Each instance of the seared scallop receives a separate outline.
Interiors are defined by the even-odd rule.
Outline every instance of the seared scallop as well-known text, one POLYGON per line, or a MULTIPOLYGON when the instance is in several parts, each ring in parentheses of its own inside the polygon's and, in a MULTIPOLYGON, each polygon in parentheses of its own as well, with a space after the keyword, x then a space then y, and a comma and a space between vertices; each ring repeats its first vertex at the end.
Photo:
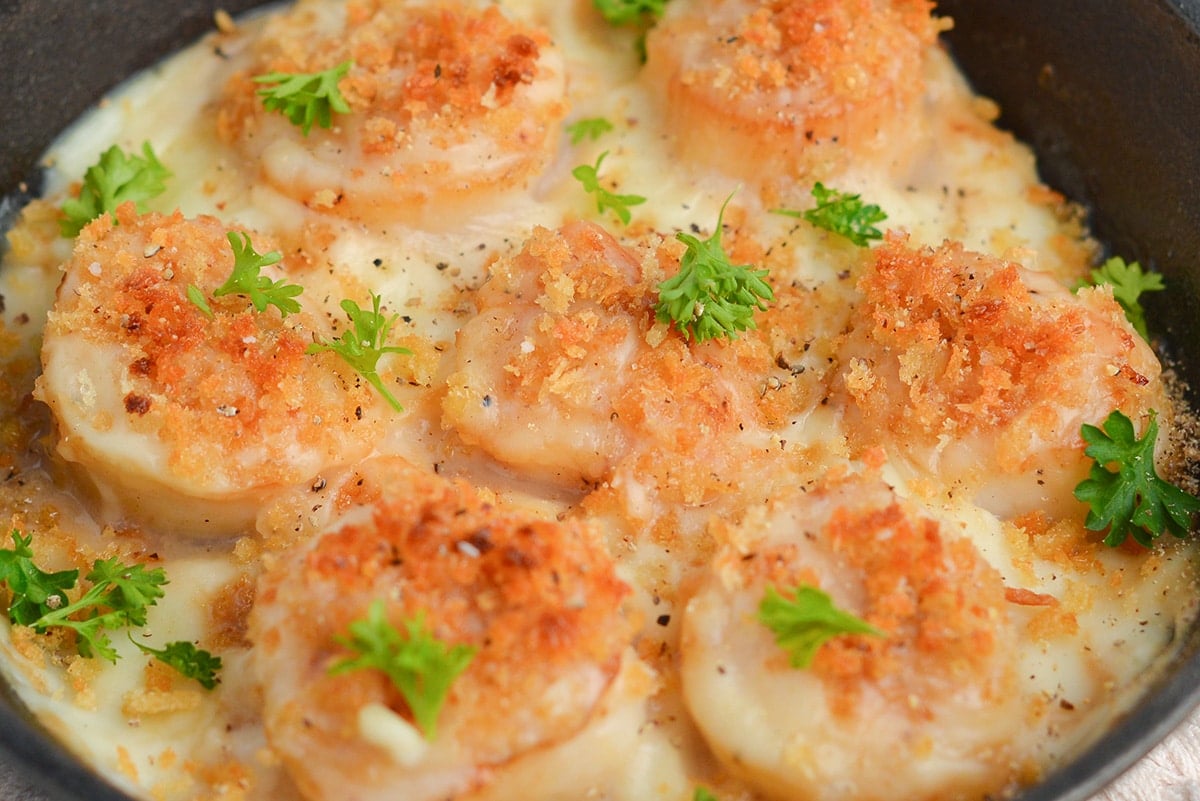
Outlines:
POLYGON ((362 465, 336 491, 341 514, 316 537, 282 554, 261 580, 250 627, 255 667, 264 690, 266 733, 297 785, 308 799, 492 799, 613 797, 647 739, 638 731, 645 721, 644 702, 657 683, 630 651, 631 625, 621 611, 629 589, 618 577, 594 530, 581 523, 548 521, 494 506, 468 485, 427 474, 398 459, 376 459, 362 465), (339 670, 335 666, 356 654, 348 647, 350 627, 375 613, 399 632, 409 632, 417 619, 444 648, 469 654, 432 721, 378 669, 339 670))
POLYGON ((553 157, 561 120, 566 114, 564 64, 545 30, 508 17, 499 5, 467 2, 412 2, 408 0, 367 0, 347 3, 310 0, 272 19, 252 44, 251 66, 235 75, 226 88, 218 110, 218 133, 241 152, 249 167, 279 191, 312 208, 356 219, 431 228, 460 225, 465 218, 494 206, 506 190, 524 189, 553 157), (335 83, 346 103, 345 114, 332 110, 329 128, 316 124, 307 131, 264 107, 260 92, 270 90, 258 77, 317 73, 344 67, 335 83))
POLYGON ((904 153, 905 144, 919 127, 919 100, 924 89, 924 53, 933 45, 942 24, 931 16, 932 3, 918 0, 674 0, 648 37, 646 74, 653 87, 663 95, 668 126, 677 132, 676 145, 688 158, 707 163, 746 180, 770 182, 785 176, 822 178, 846 165, 850 159, 894 160, 904 153))
POLYGON ((1100 425, 1114 409, 1139 422, 1152 410, 1169 411, 1159 363, 1149 345, 1135 332, 1107 287, 1085 288, 1074 294, 1048 275, 1023 268, 1020 264, 969 251, 951 241, 937 248, 916 248, 894 233, 876 250, 874 262, 858 283, 862 296, 853 328, 839 351, 849 437, 859 447, 885 446, 909 474, 938 476, 943 484, 972 494, 978 504, 1005 518, 1039 509, 1062 517, 1076 511, 1071 491, 1089 469, 1080 432, 1081 424, 1100 425))
MULTIPOLYGON (((770 799, 817 801, 863 801, 887 798, 926 799, 981 797, 1013 783, 1023 766, 1022 735, 1034 712, 1018 681, 1015 656, 1019 648, 1000 575, 984 560, 970 540, 894 494, 879 479, 853 476, 829 480, 811 491, 782 494, 726 532, 725 542, 687 605, 683 623, 681 678, 686 705, 720 761, 770 799), (763 623, 762 603, 770 591, 792 600, 801 588, 827 594, 834 607, 875 630, 840 634, 822 644, 806 667, 776 641, 780 633, 763 623)), ((792 629, 794 640, 812 633, 812 617, 808 629, 792 629)))
POLYGON ((819 402, 820 379, 811 375, 794 377, 778 365, 783 352, 796 345, 787 340, 810 314, 802 300, 784 292, 772 311, 761 314, 760 328, 743 333, 738 339, 691 343, 654 319, 658 283, 679 269, 682 246, 675 239, 626 247, 594 223, 574 222, 557 231, 538 228, 515 257, 499 260, 475 298, 478 313, 458 331, 456 365, 444 406, 445 424, 465 440, 502 462, 533 475, 571 485, 608 480, 624 459, 645 457, 661 480, 660 491, 693 506, 725 491, 718 475, 737 470, 750 451, 771 449, 771 429, 819 402))
MULTIPOLYGON (((99 501, 102 515, 185 536, 220 537, 251 531, 258 507, 276 490, 307 480, 326 467, 356 460, 370 453, 378 430, 372 397, 334 354, 305 354, 318 321, 303 311, 285 318, 274 306, 258 312, 247 298, 236 294, 210 299, 210 316, 186 295, 190 284, 207 297, 231 275, 235 260, 227 226, 217 218, 151 214, 138 216, 128 203, 118 210, 116 224, 106 215, 85 228, 77 240, 45 332, 37 396, 51 408, 55 424, 54 449, 99 501)), ((262 275, 281 281, 279 266, 266 266, 262 275)), ((256 236, 251 245, 267 253, 269 240, 256 236)))

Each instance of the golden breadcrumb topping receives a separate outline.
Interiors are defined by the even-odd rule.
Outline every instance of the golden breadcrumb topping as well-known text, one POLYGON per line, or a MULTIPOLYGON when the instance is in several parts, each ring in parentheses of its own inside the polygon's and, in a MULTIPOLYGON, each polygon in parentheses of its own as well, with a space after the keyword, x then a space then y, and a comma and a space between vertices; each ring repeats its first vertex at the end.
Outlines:
POLYGON ((720 86, 733 98, 744 93, 787 88, 799 90, 812 109, 824 109, 819 114, 839 114, 849 106, 881 101, 893 92, 914 98, 922 89, 919 66, 921 50, 934 42, 943 25, 931 15, 934 3, 923 0, 774 0, 761 4, 738 22, 736 33, 725 42, 732 71, 720 75, 720 86))
POLYGON ((496 111, 512 103, 515 88, 532 82, 538 71, 539 49, 547 43, 545 32, 508 20, 496 5, 475 11, 455 2, 422 7, 388 0, 368 0, 346 3, 345 31, 337 35, 313 30, 312 21, 302 15, 273 26, 270 33, 259 41, 260 54, 253 69, 233 77, 217 117, 220 134, 231 141, 252 129, 254 118, 264 113, 254 76, 273 72, 314 74, 351 59, 355 66, 337 85, 354 113, 363 117, 361 151, 370 154, 388 155, 404 145, 406 131, 414 125, 434 126, 448 135, 478 117, 496 117, 496 111))
MULTIPOLYGON (((847 570, 854 577, 856 604, 854 614, 884 634, 835 637, 818 650, 811 668, 828 683, 831 708, 839 714, 850 714, 866 685, 875 686, 894 701, 920 691, 916 687, 948 680, 985 686, 988 692, 999 692, 996 649, 1006 641, 1006 605, 1029 602, 1027 595, 1006 588, 999 573, 985 560, 970 539, 954 536, 944 525, 917 512, 910 503, 893 498, 887 503, 877 503, 876 493, 858 487, 863 498, 839 504, 801 540, 755 548, 745 567, 756 580, 787 590, 802 583, 819 588, 847 570), (833 559, 833 570, 813 567, 809 549, 827 549, 833 559)), ((851 479, 827 481, 822 488, 790 502, 820 504, 831 490, 850 499, 857 484, 851 479)), ((761 517, 751 514, 745 524, 752 528, 761 517)), ((800 525, 809 525, 803 514, 800 525)), ((908 711, 921 715, 915 706, 908 711)))
POLYGON ((345 653, 333 640, 346 634, 350 621, 365 617, 372 598, 388 598, 388 617, 397 628, 420 614, 438 639, 478 649, 472 661, 451 689, 441 726, 464 748, 477 752, 482 763, 491 763, 532 737, 539 742, 553 741, 577 729, 590 718, 597 680, 606 684, 614 678, 633 632, 621 609, 630 589, 613 572, 613 564, 596 532, 582 521, 553 522, 494 506, 463 481, 448 481, 395 460, 373 461, 345 482, 350 495, 371 504, 351 508, 346 523, 323 535, 306 552, 279 562, 261 581, 250 631, 264 659, 296 658, 300 647, 315 669, 298 700, 334 729, 355 726, 357 712, 365 703, 381 703, 403 715, 410 715, 405 701, 382 672, 355 671, 334 677, 323 672, 345 653), (549 687, 566 683, 581 695, 565 708, 542 699, 549 687), (265 623, 279 615, 298 622, 287 631, 290 644, 282 644, 278 629, 265 623), (539 733, 513 731, 511 718, 534 714, 539 733))
POLYGON ((890 419, 892 431, 977 431, 1008 424, 1024 415, 1033 428, 1053 429, 1065 399, 1083 405, 1098 397, 1097 407, 1126 409, 1129 414, 1141 414, 1152 392, 1147 388, 1161 370, 1152 352, 1125 321, 1122 310, 1106 289, 1084 291, 1078 297, 1011 262, 966 250, 961 243, 947 242, 939 247, 911 248, 906 236, 892 233, 875 252, 874 264, 858 284, 864 298, 859 310, 873 348, 861 362, 849 364, 851 393, 862 407, 890 419), (876 378, 893 369, 904 394, 900 399, 873 390, 876 378))
MULTIPOLYGON (((347 441, 366 441, 372 434, 362 411, 372 397, 333 354, 305 354, 314 332, 325 330, 319 319, 303 313, 284 319, 274 307, 258 313, 243 295, 211 296, 233 271, 234 259, 225 223, 213 217, 184 218, 181 213, 137 215, 131 202, 119 208, 116 223, 104 215, 81 231, 71 260, 63 267, 67 276, 46 330, 46 342, 79 336, 116 357, 122 409, 96 409, 95 415, 122 414, 135 432, 153 434, 167 451, 170 468, 181 475, 202 477, 216 471, 233 482, 252 482, 258 477, 276 478, 289 462, 288 454, 298 446, 320 453, 337 454, 347 441), (185 295, 192 283, 208 297, 214 314, 211 319, 185 295)), ((253 245, 261 253, 270 251, 271 239, 255 234, 253 245)), ((41 394, 66 392, 42 382, 41 394)))

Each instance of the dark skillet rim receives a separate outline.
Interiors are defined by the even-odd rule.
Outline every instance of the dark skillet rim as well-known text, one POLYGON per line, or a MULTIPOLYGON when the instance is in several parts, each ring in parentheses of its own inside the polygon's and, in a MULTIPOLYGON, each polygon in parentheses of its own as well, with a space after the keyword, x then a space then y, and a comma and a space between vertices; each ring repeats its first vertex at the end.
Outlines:
MULTIPOLYGON (((1200 409, 1200 201, 1200 0, 939 0, 939 9, 956 18, 956 28, 946 35, 952 54, 978 87, 1000 102, 1000 124, 1034 147, 1040 172, 1047 184, 1093 209, 1089 226, 1111 254, 1136 260, 1163 273, 1169 290, 1146 297, 1145 307, 1166 364, 1175 364, 1193 409, 1200 409)), ((1135 703, 1092 744, 1039 783, 1017 794, 1012 801, 1084 801, 1111 783, 1178 728, 1200 704, 1200 620, 1193 618, 1191 625, 1175 634, 1184 641, 1142 690, 1135 703)))
MULTIPOLYGON (((1011 801, 1085 801, 1113 781, 1169 735, 1200 703, 1200 622, 1181 634, 1187 641, 1142 692, 1136 705, 1116 720, 1092 745, 1039 783, 1016 794, 1011 801)), ((132 801, 129 797, 83 763, 46 731, 6 682, 0 680, 0 755, 29 783, 55 801, 132 801)), ((257 4, 254 0, 234 0, 224 3, 207 0, 182 0, 187 13, 152 11, 135 25, 142 31, 153 31, 153 40, 143 45, 114 72, 131 74, 211 28, 212 13, 221 6, 235 13, 257 4)), ((23 140, 21 124, 4 116, 30 98, 20 96, 14 104, 0 104, 0 131, 19 131, 8 143, 0 142, 0 184, 5 188, 0 204, 0 227, 19 206, 21 201, 37 193, 40 175, 32 163, 44 141, 23 140)), ((1001 97, 1007 115, 1001 121, 1036 146, 1044 169, 1048 151, 1051 155, 1048 183, 1087 203, 1104 190, 1070 167, 1072 151, 1064 156, 1059 142, 1038 141, 1037 114, 1008 116, 1009 103, 1001 97)), ((1148 8, 1151 14, 1168 14, 1193 43, 1200 37, 1200 2, 1187 0, 1134 0, 1126 5, 1148 8)), ((1147 248, 1145 232, 1102 217, 1092 222, 1102 240, 1132 243, 1133 250, 1147 248)), ((36 0, 20 0, 0 11, 0 49, 32 48, 28 41, 15 39, 5 15, 29 14, 36 0)), ((1170 276, 1176 270, 1185 289, 1200 289, 1200 269, 1172 264, 1169 259, 1145 259, 1170 276)), ((74 0, 42 0, 36 12, 51 18, 41 29, 48 35, 55 17, 79 10, 74 0)), ((1177 343, 1197 331, 1196 325, 1167 314, 1165 328, 1177 343)), ((56 110, 57 124, 43 121, 43 130, 59 130, 85 109, 65 106, 56 110)), ((107 0, 87 0, 92 13, 102 14, 107 0)), ((1119 5, 1122 0, 1095 0, 1095 8, 1119 5)), ((1200 256, 1200 248, 1189 241, 1182 250, 1200 256)), ((98 97, 107 86, 97 84, 89 96, 98 97)), ((81 66, 86 81, 99 81, 81 66)), ((1191 372, 1200 375, 1200 364, 1188 365, 1191 372)), ((1057 5, 1066 6, 1088 0, 1068 0, 1057 5)), ((943 0, 943 5, 956 6, 955 0, 943 0)), ((1200 66, 1200 45, 1194 60, 1200 66)), ((1008 3, 996 0, 996 9, 1008 3)))

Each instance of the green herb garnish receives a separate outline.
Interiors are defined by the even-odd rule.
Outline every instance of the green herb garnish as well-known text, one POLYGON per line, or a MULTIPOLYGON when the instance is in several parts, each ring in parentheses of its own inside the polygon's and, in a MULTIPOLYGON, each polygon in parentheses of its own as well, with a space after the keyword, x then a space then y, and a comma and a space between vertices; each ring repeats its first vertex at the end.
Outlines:
POLYGON ((569 136, 572 145, 576 145, 582 142, 585 138, 593 141, 597 140, 604 134, 613 130, 613 124, 603 117, 581 119, 569 125, 565 129, 569 136))
MULTIPOLYGON (((115 663, 119 656, 109 637, 110 631, 140 627, 146 624, 148 608, 164 595, 162 586, 168 583, 162 568, 147 569, 143 564, 124 565, 116 558, 95 560, 85 579, 93 585, 76 601, 70 602, 65 592, 75 588, 79 570, 45 573, 32 562, 31 537, 23 537, 18 530, 12 530, 14 549, 0 549, 0 581, 6 584, 10 592, 9 617, 11 623, 30 627, 40 634, 55 626, 75 631, 77 652, 84 657, 101 657, 115 663)), ((217 683, 216 672, 221 666, 221 660, 189 643, 170 643, 160 651, 138 643, 130 638, 136 646, 210 689, 217 683)))
POLYGON ((467 668, 475 653, 475 648, 459 644, 450 647, 435 637, 425 625, 423 614, 404 622, 403 634, 389 623, 386 617, 386 604, 377 599, 371 606, 365 619, 354 621, 348 627, 350 637, 336 637, 335 641, 359 655, 347 658, 329 668, 329 675, 336 675, 359 669, 376 669, 385 673, 404 698, 418 727, 429 741, 435 739, 437 719, 453 682, 467 668))
POLYGON ((24 537, 15 528, 11 533, 15 548, 0 550, 0 580, 7 584, 11 594, 8 612, 12 623, 28 626, 43 616, 66 605, 69 601, 65 591, 73 588, 77 582, 79 570, 71 570, 48 573, 41 570, 34 564, 31 546, 32 536, 24 537))
POLYGON ((1084 453, 1094 460, 1090 475, 1075 488, 1075 497, 1090 506, 1085 525, 1091 531, 1109 530, 1103 542, 1112 547, 1121 545, 1129 534, 1142 546, 1151 547, 1155 538, 1168 531, 1177 537, 1185 537, 1190 530, 1192 515, 1200 509, 1200 499, 1159 477, 1154 466, 1154 450, 1158 429, 1155 410, 1151 410, 1145 436, 1137 439, 1132 421, 1117 409, 1104 420, 1103 430, 1087 423, 1081 427, 1081 436, 1088 444, 1084 453), (1116 471, 1108 469, 1109 464, 1116 466, 1116 471))
POLYGON ((598 173, 602 163, 608 154, 608 150, 599 155, 594 165, 580 165, 572 170, 572 174, 582 185, 585 191, 595 195, 597 204, 597 212, 602 213, 607 209, 611 209, 615 213, 622 223, 628 225, 631 219, 631 213, 628 207, 641 204, 646 202, 646 197, 630 194, 619 195, 610 192, 600 185, 598 173))
POLYGON ((165 192, 165 180, 173 175, 158 160, 149 142, 142 142, 142 157, 126 154, 115 144, 102 154, 97 163, 86 170, 78 198, 68 199, 61 208, 66 217, 60 221, 60 232, 65 237, 75 237, 85 225, 105 213, 113 214, 123 202, 133 201, 139 213, 147 212, 146 202, 165 192))
POLYGON ((384 353, 391 353, 411 355, 410 349, 396 346, 384 346, 387 336, 399 315, 386 316, 380 312, 381 298, 371 291, 372 309, 362 309, 354 300, 346 299, 341 302, 341 308, 347 313, 352 327, 346 330, 339 339, 326 342, 315 342, 306 348, 306 353, 312 354, 332 350, 381 393, 396 411, 403 411, 403 407, 385 386, 377 371, 378 361, 384 353))
POLYGON ((613 25, 624 25, 656 20, 663 14, 667 0, 593 0, 593 4, 596 9, 607 22, 613 25))
POLYGON ((773 586, 768 586, 759 607, 757 619, 774 633, 777 644, 789 653, 792 668, 808 668, 818 649, 828 640, 841 634, 858 634, 885 636, 882 632, 857 617, 834 606, 829 595, 811 586, 799 585, 791 598, 779 594, 773 586))
POLYGON ((212 689, 219 683, 218 672, 222 667, 221 658, 196 647, 193 643, 185 641, 171 641, 163 649, 156 649, 138 642, 130 637, 131 642, 142 652, 152 656, 159 661, 173 668, 185 677, 193 679, 207 689, 212 689))
MULTIPOLYGON (((300 310, 300 304, 294 298, 303 292, 303 287, 288 283, 286 279, 274 281, 260 273, 262 268, 279 262, 283 256, 276 250, 261 255, 254 250, 249 236, 243 232, 230 232, 226 235, 235 256, 235 263, 230 276, 222 285, 213 291, 213 297, 235 294, 247 296, 256 310, 261 313, 270 305, 277 306, 282 317, 300 310)), ((188 299, 210 318, 213 314, 200 289, 194 285, 188 285, 187 292, 188 299)))
POLYGON ((656 318, 662 323, 673 323, 686 339, 693 338, 698 342, 722 336, 736 340, 737 332, 755 328, 753 312, 767 309, 766 302, 774 299, 773 290, 763 279, 768 275, 768 270, 751 270, 748 265, 732 265, 720 242, 724 211, 733 195, 729 195, 721 208, 714 233, 709 239, 702 241, 688 233, 677 233, 677 238, 688 246, 682 258, 679 273, 660 284, 658 301, 655 306, 656 318))
POLYGON ((876 205, 864 204, 859 194, 850 194, 826 188, 821 182, 817 182, 812 189, 812 195, 817 201, 816 207, 803 211, 773 208, 772 213, 802 218, 815 226, 839 235, 860 247, 868 247, 871 240, 882 239, 883 233, 873 224, 885 221, 888 216, 876 205))
POLYGON ((1162 276, 1158 273, 1144 271, 1137 261, 1127 263, 1120 257, 1109 258, 1101 267, 1090 270, 1090 284, 1111 286, 1114 298, 1125 312, 1126 318, 1143 339, 1150 341, 1144 311, 1140 302, 1140 297, 1144 292, 1161 291, 1165 289, 1162 276))
POLYGON ((274 72, 254 77, 254 82, 262 84, 277 84, 258 90, 257 94, 263 97, 263 105, 266 110, 283 114, 307 136, 314 122, 322 128, 330 129, 332 122, 332 113, 347 114, 352 110, 338 87, 339 80, 345 76, 353 66, 353 61, 346 61, 330 69, 314 73, 296 73, 274 72))
POLYGON ((142 564, 123 565, 114 557, 95 561, 92 569, 85 577, 92 585, 78 600, 47 612, 29 625, 40 633, 51 627, 67 628, 76 632, 78 652, 85 657, 99 656, 115 663, 118 657, 107 631, 145 625, 147 612, 163 595, 162 585, 168 583, 161 567, 149 570, 142 564))

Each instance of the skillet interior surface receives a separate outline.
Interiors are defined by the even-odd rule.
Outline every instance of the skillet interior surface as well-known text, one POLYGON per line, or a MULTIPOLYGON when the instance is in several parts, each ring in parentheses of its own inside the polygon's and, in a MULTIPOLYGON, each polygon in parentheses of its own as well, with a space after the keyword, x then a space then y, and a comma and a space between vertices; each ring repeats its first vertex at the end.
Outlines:
MULTIPOLYGON (((1194 138, 1200 122, 1200 0, 940 0, 939 10, 957 20, 947 42, 978 90, 1001 103, 1001 124, 1035 147, 1046 182, 1093 209, 1092 230, 1112 251, 1162 271, 1170 289, 1147 302, 1152 331, 1163 336, 1183 378, 1194 387, 1200 385, 1200 203, 1200 152, 1194 138)), ((234 14, 256 4, 251 0, 218 3, 201 0, 143 0, 115 3, 104 0, 0 0, 0 159, 0 229, 40 187, 36 159, 51 139, 115 83, 207 31, 218 6, 234 14)), ((1074 761, 1017 797, 1021 801, 1080 801, 1100 789, 1165 736, 1200 700, 1200 627, 1176 634, 1185 641, 1172 665, 1134 709, 1074 761)), ((119 801, 126 798, 66 754, 25 713, 10 691, 0 686, 0 747, 49 797, 66 801, 119 801)))
MULTIPOLYGON (((955 56, 978 90, 1000 102, 1000 124, 1034 147, 1044 181, 1092 210, 1089 220, 1095 235, 1114 252, 1163 272, 1169 291, 1146 301, 1148 318, 1185 381, 1193 388, 1188 395, 1194 405, 1200 380, 1200 208, 1195 201, 1200 184, 1200 153, 1195 140, 1200 123, 1200 2, 1159 2, 1155 0, 1004 0, 993 3, 945 0, 938 7, 957 20, 948 38, 955 56)), ((1080 801, 1098 790, 1169 733, 1200 700, 1200 628, 1176 634, 1185 641, 1174 664, 1137 707, 1077 759, 1019 797, 1020 801, 1080 801)))

